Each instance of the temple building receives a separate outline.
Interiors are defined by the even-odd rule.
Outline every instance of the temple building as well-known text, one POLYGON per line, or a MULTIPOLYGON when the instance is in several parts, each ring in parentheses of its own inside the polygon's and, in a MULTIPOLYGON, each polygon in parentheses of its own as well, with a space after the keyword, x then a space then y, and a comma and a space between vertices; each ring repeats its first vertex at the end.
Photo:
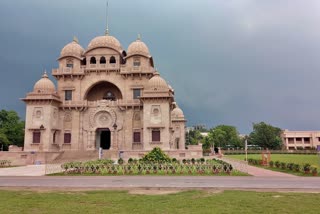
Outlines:
MULTIPOLYGON (((185 125, 186 121, 183 112, 178 106, 174 98, 174 90, 160 75, 154 67, 153 59, 146 44, 141 40, 140 35, 125 51, 118 40, 107 33, 103 36, 99 36, 91 40, 86 49, 80 45, 77 38, 62 48, 58 61, 59 67, 52 70, 52 75, 57 81, 57 86, 48 78, 48 74, 44 73, 41 79, 35 83, 33 90, 22 99, 26 104, 26 117, 24 151, 40 151, 45 152, 68 151, 92 151, 101 148, 105 151, 126 152, 140 152, 149 151, 155 147, 159 147, 168 152, 173 151, 185 151, 185 125)), ((184 157, 185 153, 179 156, 184 157)))

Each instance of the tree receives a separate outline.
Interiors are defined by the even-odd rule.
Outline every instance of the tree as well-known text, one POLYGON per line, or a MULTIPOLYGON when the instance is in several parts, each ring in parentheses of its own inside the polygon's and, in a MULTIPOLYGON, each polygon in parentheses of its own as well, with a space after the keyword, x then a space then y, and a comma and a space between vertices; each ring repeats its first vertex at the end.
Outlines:
POLYGON ((218 125, 210 130, 208 136, 210 143, 211 141, 213 146, 213 143, 215 147, 223 147, 221 148, 231 147, 235 148, 238 147, 242 147, 241 138, 240 140, 239 134, 236 128, 237 127, 226 125, 218 125))
POLYGON ((24 121, 21 121, 18 115, 15 111, 11 111, 1 110, 0 113, 0 144, 4 145, 6 147, 11 144, 19 146, 23 146, 24 138, 24 121))
POLYGON ((263 148, 274 149, 281 149, 282 145, 281 136, 280 138, 281 133, 281 129, 265 123, 263 122, 259 122, 261 123, 253 123, 253 130, 250 134, 249 136, 249 140, 250 144, 257 145, 258 145, 263 148))
POLYGON ((198 145, 199 141, 201 143, 203 139, 203 136, 202 136, 200 131, 198 130, 191 130, 186 133, 186 145, 198 145))

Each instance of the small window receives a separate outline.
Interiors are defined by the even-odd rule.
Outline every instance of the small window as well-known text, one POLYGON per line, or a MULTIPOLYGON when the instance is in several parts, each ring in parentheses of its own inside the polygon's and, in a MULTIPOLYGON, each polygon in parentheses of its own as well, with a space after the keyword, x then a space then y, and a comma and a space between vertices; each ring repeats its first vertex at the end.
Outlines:
POLYGON ((111 64, 117 63, 116 62, 116 58, 113 56, 111 56, 109 62, 111 64))
POLYGON ((100 64, 106 64, 106 58, 102 56, 100 59, 100 64))
POLYGON ((72 100, 72 90, 66 90, 65 93, 65 100, 67 101, 72 100))
POLYGON ((160 130, 152 130, 152 142, 160 142, 160 130))
POLYGON ((141 65, 140 58, 134 58, 133 65, 135 67, 139 67, 141 65))
POLYGON ((73 64, 69 63, 65 65, 67 66, 65 67, 72 68, 73 68, 73 64))
POLYGON ((138 99, 141 95, 141 90, 139 89, 133 89, 133 99, 138 99))
POLYGON ((56 142, 56 130, 53 134, 53 144, 57 143, 56 142))
POLYGON ((133 135, 133 142, 136 143, 140 143, 141 141, 141 132, 134 132, 133 135))
POLYGON ((70 144, 71 142, 71 133, 64 133, 64 143, 66 144, 70 144))
POLYGON ((33 143, 40 143, 41 133, 40 131, 37 131, 33 132, 33 143))
POLYGON ((96 64, 96 58, 95 57, 91 57, 90 60, 90 64, 96 64))

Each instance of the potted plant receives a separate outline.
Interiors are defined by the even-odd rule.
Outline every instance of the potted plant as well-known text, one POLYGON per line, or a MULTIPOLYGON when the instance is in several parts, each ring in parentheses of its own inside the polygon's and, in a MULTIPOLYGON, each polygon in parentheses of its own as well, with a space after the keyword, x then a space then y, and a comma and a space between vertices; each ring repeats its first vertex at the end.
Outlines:
POLYGON ((125 161, 121 158, 118 159, 118 164, 122 165, 124 162, 125 161))
POLYGON ((306 163, 303 167, 303 169, 305 173, 306 174, 310 173, 311 165, 307 163, 307 165, 306 163))
POLYGON ((317 176, 318 174, 317 168, 313 168, 312 170, 312 174, 313 176, 317 176))
POLYGON ((274 162, 272 161, 270 161, 269 164, 270 167, 274 167, 274 162))

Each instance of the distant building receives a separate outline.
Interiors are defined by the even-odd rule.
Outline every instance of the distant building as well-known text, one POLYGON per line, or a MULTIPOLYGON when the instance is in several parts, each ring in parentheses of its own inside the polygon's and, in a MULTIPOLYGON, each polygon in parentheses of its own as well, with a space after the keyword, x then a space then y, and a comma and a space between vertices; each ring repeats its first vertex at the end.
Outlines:
POLYGON ((284 130, 281 135, 282 141, 284 146, 287 150, 306 149, 313 149, 317 147, 317 145, 320 145, 320 131, 294 131, 284 130))

